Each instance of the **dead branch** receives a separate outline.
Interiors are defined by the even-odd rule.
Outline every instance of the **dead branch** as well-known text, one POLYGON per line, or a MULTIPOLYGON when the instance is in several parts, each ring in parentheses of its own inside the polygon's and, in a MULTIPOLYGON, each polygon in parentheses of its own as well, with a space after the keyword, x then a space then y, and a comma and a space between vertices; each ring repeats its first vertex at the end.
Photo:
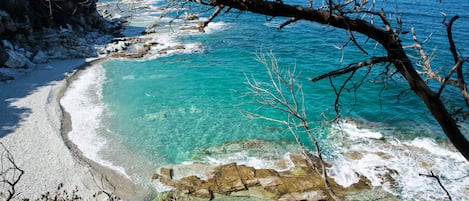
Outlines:
POLYGON ((309 125, 306 115, 306 111, 304 103, 304 95, 302 86, 298 81, 299 73, 296 72, 296 67, 293 67, 285 69, 280 68, 277 60, 271 52, 268 58, 262 53, 257 54, 257 60, 265 66, 269 78, 269 82, 260 82, 256 80, 254 76, 246 77, 248 87, 250 91, 249 94, 254 95, 256 103, 270 107, 274 109, 279 110, 287 114, 287 120, 279 120, 250 112, 246 113, 251 117, 259 118, 279 123, 286 125, 288 129, 293 136, 300 147, 308 163, 316 172, 322 176, 326 188, 330 196, 335 200, 341 200, 335 194, 329 182, 325 164, 322 157, 322 152, 318 141, 309 125), (320 167, 316 167, 312 157, 301 142, 298 133, 299 127, 306 133, 310 141, 316 149, 316 157, 319 159, 320 167))
POLYGON ((456 48, 453 38, 452 33, 452 26, 455 20, 459 19, 459 16, 454 16, 447 24, 443 21, 447 28, 448 41, 450 46, 450 51, 452 54, 454 60, 454 64, 446 76, 442 77, 438 73, 434 72, 431 66, 431 60, 424 50, 420 42, 418 40, 414 28, 411 29, 413 37, 414 43, 412 47, 417 49, 423 64, 419 65, 423 68, 423 72, 420 72, 420 74, 425 74, 429 80, 430 79, 435 80, 441 83, 441 85, 437 93, 438 96, 440 96, 445 88, 448 84, 458 88, 464 100, 467 107, 469 107, 469 94, 462 70, 463 68, 464 60, 459 57, 456 48), (456 72, 456 80, 451 79, 456 72))
POLYGON ((285 22, 280 25, 277 29, 280 30, 284 28, 284 27, 289 25, 290 24, 295 22, 299 20, 297 19, 293 17, 294 18, 291 18, 285 22))
POLYGON ((374 65, 380 63, 390 62, 390 60, 386 57, 374 57, 370 59, 371 60, 351 64, 346 67, 336 70, 327 73, 310 79, 310 81, 315 82, 330 77, 330 78, 350 73, 355 71, 359 69, 360 68, 374 65))
POLYGON ((203 28, 204 28, 222 11, 224 7, 223 5, 219 5, 221 6, 217 6, 215 11, 214 12, 209 18, 208 20, 203 23, 203 28))
POLYGON ((18 167, 18 166, 15 161, 13 156, 10 152, 2 142, 0 142, 0 145, 3 150, 0 157, 1 157, 0 182, 2 185, 2 189, 8 191, 3 193, 2 192, 2 196, 5 196, 7 201, 12 200, 17 196, 16 187, 24 173, 24 172, 25 171, 18 167))
POLYGON ((451 195, 450 194, 444 186, 441 181, 439 177, 435 175, 434 175, 433 171, 430 171, 430 174, 423 174, 419 173, 419 176, 423 176, 433 178, 437 181, 440 187, 441 188, 443 189, 448 197, 449 200, 451 201, 452 199, 451 195))

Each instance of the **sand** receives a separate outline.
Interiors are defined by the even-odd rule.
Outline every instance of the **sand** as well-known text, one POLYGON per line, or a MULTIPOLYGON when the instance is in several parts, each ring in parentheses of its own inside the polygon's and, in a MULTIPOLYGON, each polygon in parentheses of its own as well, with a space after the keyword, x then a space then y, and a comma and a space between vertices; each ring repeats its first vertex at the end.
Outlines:
MULTIPOLYGON (((47 192, 55 193, 59 185, 63 184, 63 190, 70 192, 77 187, 79 196, 87 200, 91 199, 93 195, 101 191, 112 192, 124 198, 130 199, 135 193, 135 187, 132 182, 121 177, 116 173, 93 162, 83 157, 80 151, 67 139, 67 132, 70 128, 68 114, 62 111, 59 100, 63 94, 70 79, 75 74, 77 69, 91 65, 87 59, 71 59, 73 60, 53 61, 47 64, 39 65, 36 70, 8 83, 0 83, 0 140, 14 157, 14 162, 24 171, 24 175, 15 187, 17 194, 17 199, 26 198, 34 199, 47 192), (111 185, 117 186, 116 191, 111 185), (101 182, 107 179, 111 182, 101 182)), ((2 192, 6 190, 4 185, 0 185, 2 192)), ((2 158, 2 165, 7 164, 6 160, 2 158)), ((101 193, 101 198, 105 195, 101 193)))

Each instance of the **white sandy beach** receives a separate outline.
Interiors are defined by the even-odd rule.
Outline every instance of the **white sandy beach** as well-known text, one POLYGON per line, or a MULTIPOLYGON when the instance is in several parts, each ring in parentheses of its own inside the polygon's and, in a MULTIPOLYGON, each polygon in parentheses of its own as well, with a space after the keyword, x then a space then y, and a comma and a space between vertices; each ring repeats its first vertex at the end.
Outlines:
MULTIPOLYGON (((17 165, 24 170, 24 174, 16 188, 18 195, 17 199, 24 198, 34 199, 47 192, 56 192, 58 185, 63 184, 66 191, 70 192, 77 187, 82 198, 91 198, 96 193, 103 189, 100 181, 102 172, 108 172, 106 177, 113 177, 109 171, 89 164, 93 162, 78 157, 80 151, 74 150, 75 154, 67 147, 67 138, 62 135, 62 111, 58 100, 67 85, 67 78, 79 67, 87 63, 86 59, 72 59, 74 60, 55 61, 38 66, 36 70, 8 83, 0 83, 0 140, 12 154, 17 165)), ((130 187, 125 190, 133 191, 130 187)))

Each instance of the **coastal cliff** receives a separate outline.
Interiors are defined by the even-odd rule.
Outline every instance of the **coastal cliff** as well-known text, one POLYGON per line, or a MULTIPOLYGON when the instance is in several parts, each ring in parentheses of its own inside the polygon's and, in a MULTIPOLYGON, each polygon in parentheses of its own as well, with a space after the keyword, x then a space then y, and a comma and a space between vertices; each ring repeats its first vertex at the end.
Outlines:
POLYGON ((119 35, 122 20, 116 20, 106 19, 99 14, 97 7, 97 0, 6 0, 0 2, 0 82, 13 79, 17 76, 18 72, 23 72, 34 68, 36 64, 45 63, 51 59, 79 58, 94 57, 98 55, 95 45, 105 45, 113 36, 119 35))

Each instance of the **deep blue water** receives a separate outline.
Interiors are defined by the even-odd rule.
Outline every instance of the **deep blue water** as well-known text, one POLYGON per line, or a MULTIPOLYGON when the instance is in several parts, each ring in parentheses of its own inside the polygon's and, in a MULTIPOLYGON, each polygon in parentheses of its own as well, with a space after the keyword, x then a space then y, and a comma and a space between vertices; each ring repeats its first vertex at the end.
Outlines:
MULTIPOLYGON (((105 80, 103 84, 102 100, 106 107, 104 125, 111 131, 108 138, 158 166, 195 160, 200 157, 201 150, 231 142, 253 139, 267 140, 285 146, 295 144, 294 139, 284 126, 264 120, 253 120, 245 116, 241 110, 256 112, 279 119, 286 119, 284 114, 252 103, 253 97, 244 95, 247 90, 245 75, 252 75, 261 81, 267 78, 264 67, 254 59, 256 52, 273 52, 279 60, 280 66, 296 66, 301 73, 299 79, 304 88, 308 118, 314 127, 319 127, 322 121, 335 117, 334 106, 335 94, 327 79, 314 83, 306 80, 354 62, 362 61, 373 56, 382 56, 384 51, 371 40, 364 45, 369 53, 367 57, 350 43, 343 52, 334 47, 343 45, 349 37, 347 32, 309 22, 301 21, 290 25, 279 31, 276 27, 287 19, 275 18, 270 21, 264 16, 235 11, 218 17, 214 24, 218 25, 216 31, 204 34, 181 35, 176 38, 181 43, 198 43, 204 50, 186 54, 180 54, 141 61, 129 60, 112 60, 102 64, 105 71, 105 80)), ((386 139, 410 142, 415 139, 424 137, 445 143, 446 138, 421 101, 409 90, 406 82, 397 75, 390 79, 381 77, 384 67, 375 65, 358 90, 354 91, 353 86, 358 84, 366 70, 359 71, 340 99, 342 115, 363 123, 369 128, 384 135, 386 139)), ((396 17, 401 17, 403 22, 402 31, 408 31, 414 26, 421 41, 431 34, 430 40, 425 45, 428 54, 434 53, 433 65, 438 68, 451 66, 452 61, 440 12, 446 12, 448 16, 461 15, 454 25, 454 36, 461 55, 469 55, 469 14, 469 4, 468 0, 430 1, 404 0, 397 4, 393 1, 379 2, 378 6, 384 6, 391 22, 396 25, 396 17)), ((327 157, 332 157, 337 150, 334 141, 340 138, 329 137, 332 127, 326 126, 317 133, 327 157)), ((412 45, 411 34, 402 35, 403 44, 412 45)), ((334 83, 339 87, 345 76, 334 79, 334 83)), ((409 55, 415 60, 418 54, 409 48, 409 55)), ((368 39, 356 34, 357 40, 363 42, 368 39)), ((457 95, 447 94, 449 99, 458 99, 457 95)), ((296 0, 285 2, 304 3, 296 0)), ((159 6, 161 2, 153 4, 159 6)))

